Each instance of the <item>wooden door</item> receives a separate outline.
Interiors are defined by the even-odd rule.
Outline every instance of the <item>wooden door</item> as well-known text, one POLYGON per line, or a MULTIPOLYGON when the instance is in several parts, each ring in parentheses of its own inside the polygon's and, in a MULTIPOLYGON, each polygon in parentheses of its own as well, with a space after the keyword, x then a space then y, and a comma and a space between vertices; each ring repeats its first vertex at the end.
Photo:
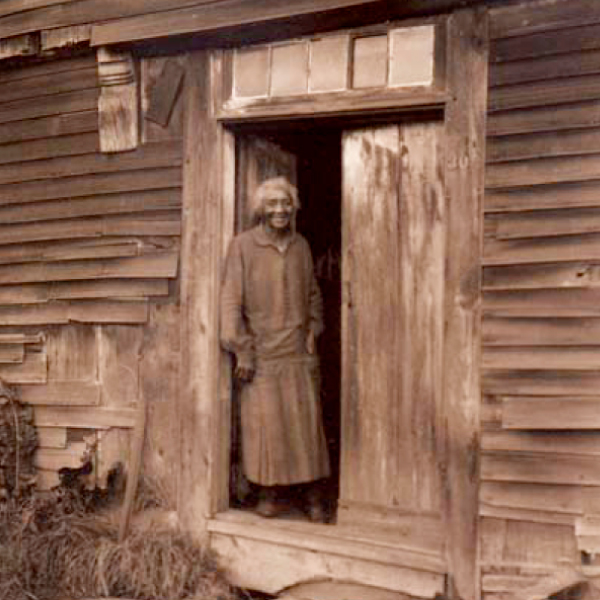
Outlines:
POLYGON ((379 524, 402 533, 403 542, 441 549, 443 543, 441 523, 440 446, 441 423, 444 313, 445 208, 441 146, 443 122, 433 120, 347 131, 342 140, 343 192, 342 421, 342 445, 339 522, 379 524))

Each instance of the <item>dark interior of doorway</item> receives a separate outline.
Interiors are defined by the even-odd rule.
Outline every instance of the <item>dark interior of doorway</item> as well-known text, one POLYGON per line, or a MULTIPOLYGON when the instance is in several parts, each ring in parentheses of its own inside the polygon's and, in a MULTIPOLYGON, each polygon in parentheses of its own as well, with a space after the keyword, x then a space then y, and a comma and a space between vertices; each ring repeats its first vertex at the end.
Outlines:
MULTIPOLYGON (((332 473, 331 477, 320 485, 326 503, 328 522, 334 521, 339 488, 341 355, 341 201, 342 197, 341 134, 340 128, 309 125, 284 126, 282 124, 238 132, 238 140, 240 135, 259 135, 297 156, 297 183, 301 205, 297 218, 297 229, 308 241, 312 251, 317 279, 323 296, 325 329, 317 344, 321 367, 321 396, 324 426, 329 448, 332 473)), ((234 399, 232 443, 232 461, 230 493, 232 507, 252 509, 256 501, 256 491, 243 478, 240 467, 239 430, 239 413, 236 409, 234 399)), ((301 514, 301 501, 303 489, 291 490, 292 504, 291 517, 301 514)))

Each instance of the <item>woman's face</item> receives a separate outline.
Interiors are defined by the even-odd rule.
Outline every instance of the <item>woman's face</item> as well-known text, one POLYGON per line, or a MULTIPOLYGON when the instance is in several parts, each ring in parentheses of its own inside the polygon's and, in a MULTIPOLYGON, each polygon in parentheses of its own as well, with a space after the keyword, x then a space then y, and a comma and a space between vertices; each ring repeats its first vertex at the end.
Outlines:
POLYGON ((269 191, 266 196, 264 202, 264 211, 265 221, 268 227, 276 231, 281 231, 289 228, 294 210, 292 199, 282 190, 273 189, 269 191))

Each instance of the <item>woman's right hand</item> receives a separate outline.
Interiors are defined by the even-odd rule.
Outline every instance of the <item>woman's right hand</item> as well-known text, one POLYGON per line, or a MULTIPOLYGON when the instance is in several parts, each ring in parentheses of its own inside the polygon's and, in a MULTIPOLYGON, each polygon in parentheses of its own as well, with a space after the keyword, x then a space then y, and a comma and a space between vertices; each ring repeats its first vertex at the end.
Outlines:
POLYGON ((234 376, 243 383, 247 383, 252 381, 255 373, 255 369, 253 364, 249 363, 238 358, 235 370, 234 371, 234 376))

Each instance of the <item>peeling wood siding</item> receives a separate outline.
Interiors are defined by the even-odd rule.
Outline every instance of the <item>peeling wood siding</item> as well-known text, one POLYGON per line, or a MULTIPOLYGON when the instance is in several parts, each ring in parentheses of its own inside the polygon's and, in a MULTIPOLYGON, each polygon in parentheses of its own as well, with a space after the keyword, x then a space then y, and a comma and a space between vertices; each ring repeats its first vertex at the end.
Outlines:
POLYGON ((483 260, 483 330, 482 483, 480 493, 482 524, 482 579, 485 596, 522 589, 549 575, 562 560, 580 565, 575 525, 590 513, 600 513, 600 488, 596 456, 600 451, 600 392, 600 338, 593 333, 600 324, 595 305, 596 272, 600 258, 597 217, 600 206, 600 178, 598 137, 600 89, 599 5, 585 0, 560 0, 551 3, 533 2, 491 10, 491 34, 486 184, 483 260), (532 563, 547 566, 537 573, 525 573, 532 563))
POLYGON ((154 444, 147 449, 148 471, 162 478, 170 496, 175 498, 176 477, 164 465, 173 465, 178 448, 173 443, 175 422, 172 407, 178 384, 178 306, 177 284, 181 222, 181 102, 175 105, 177 115, 167 129, 156 131, 151 141, 134 151, 107 157, 100 152, 98 124, 99 88, 95 54, 18 66, 0 72, 0 173, 0 242, 0 376, 18 386, 22 399, 34 405, 42 446, 38 456, 41 487, 55 485, 60 466, 78 466, 87 446, 96 445, 99 483, 105 482, 106 472, 118 460, 128 462, 129 434, 142 396, 149 408, 149 427, 154 444), (152 382, 150 373, 161 374, 161 381, 152 382))

